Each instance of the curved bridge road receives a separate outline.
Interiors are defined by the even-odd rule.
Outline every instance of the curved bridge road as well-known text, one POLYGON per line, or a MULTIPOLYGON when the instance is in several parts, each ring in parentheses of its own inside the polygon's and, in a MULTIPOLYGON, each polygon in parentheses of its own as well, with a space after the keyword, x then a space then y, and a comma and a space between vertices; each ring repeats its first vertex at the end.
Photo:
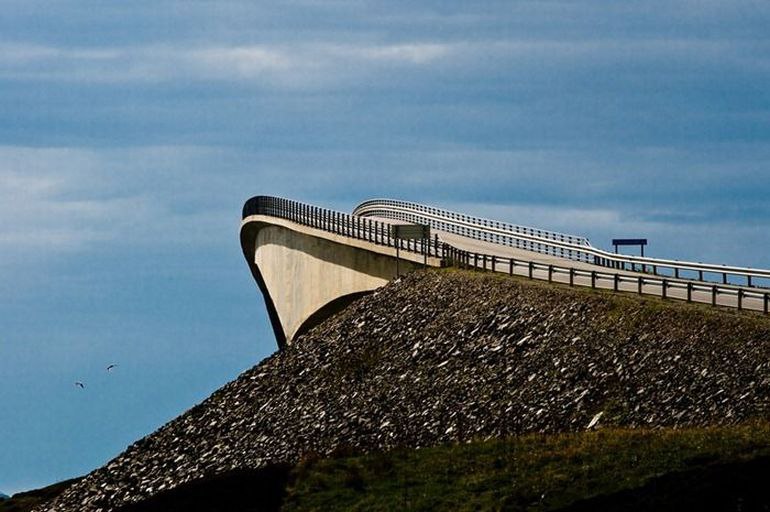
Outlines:
POLYGON ((420 204, 388 199, 374 199, 361 204, 353 211, 354 215, 375 217, 388 222, 405 222, 429 224, 440 241, 473 255, 465 262, 472 267, 480 268, 579 286, 586 286, 623 292, 656 295, 662 297, 736 308, 768 312, 770 305, 770 270, 632 256, 612 253, 592 247, 585 237, 571 235, 484 219, 420 204))
POLYGON ((330 210, 282 198, 256 195, 244 205, 240 237, 244 255, 264 297, 279 346, 290 344, 292 339, 319 322, 328 314, 361 294, 374 290, 396 276, 399 266, 403 272, 425 262, 432 266, 452 266, 505 273, 570 285, 632 293, 770 313, 770 270, 615 254, 594 247, 583 237, 485 219, 415 203, 385 199, 365 201, 350 214, 330 210), (394 239, 390 235, 390 224, 430 224, 432 233, 431 239, 420 242, 394 239))

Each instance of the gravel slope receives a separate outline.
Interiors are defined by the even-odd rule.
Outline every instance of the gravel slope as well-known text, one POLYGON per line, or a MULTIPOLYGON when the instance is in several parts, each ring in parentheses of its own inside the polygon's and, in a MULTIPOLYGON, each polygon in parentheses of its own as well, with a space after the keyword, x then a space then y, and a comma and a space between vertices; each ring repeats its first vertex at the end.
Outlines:
POLYGON ((286 351, 271 356, 213 394, 210 398, 139 442, 38 511, 108 511, 196 479, 240 468, 259 468, 271 462, 295 462, 309 451, 324 455, 339 447, 367 450, 406 446, 419 447, 460 440, 535 432, 573 431, 604 426, 689 426, 737 423, 751 418, 766 417, 770 409, 770 319, 755 315, 563 287, 493 275, 452 271, 416 272, 361 300, 304 336, 286 351))

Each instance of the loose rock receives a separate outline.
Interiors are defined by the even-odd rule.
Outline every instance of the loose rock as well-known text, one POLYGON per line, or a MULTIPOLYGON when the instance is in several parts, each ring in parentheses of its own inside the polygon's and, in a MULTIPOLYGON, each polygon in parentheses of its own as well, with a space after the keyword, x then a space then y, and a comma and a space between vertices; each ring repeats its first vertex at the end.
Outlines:
POLYGON ((428 271, 413 273, 360 300, 297 340, 291 347, 268 358, 178 418, 133 445, 106 466, 98 469, 38 511, 82 512, 111 510, 196 479, 237 469, 258 468, 274 462, 295 463, 308 453, 325 455, 339 449, 365 451, 407 446, 417 447, 534 432, 558 432, 610 426, 658 428, 734 424, 770 413, 770 320, 760 316, 634 297, 599 293, 481 274, 428 271))

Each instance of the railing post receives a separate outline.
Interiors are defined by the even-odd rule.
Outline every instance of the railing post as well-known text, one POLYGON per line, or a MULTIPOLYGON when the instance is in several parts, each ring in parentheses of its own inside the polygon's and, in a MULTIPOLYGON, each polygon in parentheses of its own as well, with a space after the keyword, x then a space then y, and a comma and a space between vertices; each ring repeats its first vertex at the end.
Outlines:
POLYGON ((727 273, 723 273, 723 284, 728 284, 728 275, 727 273))
POLYGON ((553 281, 553 275, 554 267, 552 264, 548 266, 548 279, 549 283, 553 281))
POLYGON ((570 268, 569 271, 569 286, 572 287, 574 286, 575 269, 574 268, 570 268))
POLYGON ((640 276, 638 278, 638 294, 641 295, 643 294, 644 278, 640 276))
POLYGON ((717 306, 717 303, 718 289, 716 285, 713 285, 712 288, 712 306, 717 306))
POLYGON ((534 264, 531 260, 528 265, 528 269, 529 279, 533 279, 534 265, 534 264))
POLYGON ((496 268, 496 258, 493 254, 491 257, 491 268, 492 272, 494 272, 496 268))
POLYGON ((703 270, 699 270, 699 281, 704 281, 704 272, 703 270))
POLYGON ((743 299, 744 293, 743 289, 739 288, 737 297, 738 301, 738 309, 739 311, 743 309, 743 299))
POLYGON ((613 290, 616 292, 620 291, 619 290, 619 284, 620 278, 619 274, 615 273, 613 277, 613 290))
POLYGON ((663 279, 661 284, 662 288, 662 297, 664 300, 667 299, 667 295, 668 281, 667 279, 663 279))
POLYGON ((765 293, 764 296, 764 313, 766 314, 770 314, 770 293, 765 293))
POLYGON ((487 258, 486 254, 483 254, 482 256, 482 260, 483 270, 486 271, 487 269, 487 258))
POLYGON ((478 267, 478 254, 476 253, 474 253, 473 258, 473 265, 475 271, 478 267))
POLYGON ((509 275, 513 275, 514 265, 514 258, 511 258, 509 261, 509 275))
POLYGON ((674 274, 676 279, 679 279, 680 277, 680 269, 678 268, 674 268, 674 274))
POLYGON ((752 277, 751 275, 747 275, 747 285, 749 288, 753 287, 752 282, 752 277))
POLYGON ((693 284, 691 283, 687 283, 687 302, 692 302, 693 284))

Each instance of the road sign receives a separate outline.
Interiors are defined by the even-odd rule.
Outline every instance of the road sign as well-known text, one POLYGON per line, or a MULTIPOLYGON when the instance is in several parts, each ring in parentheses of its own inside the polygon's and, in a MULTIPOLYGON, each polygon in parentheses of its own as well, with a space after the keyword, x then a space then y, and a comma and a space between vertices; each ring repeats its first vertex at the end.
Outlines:
POLYGON ((430 238, 430 225, 414 224, 405 224, 401 225, 390 225, 390 233, 393 238, 408 240, 406 239, 419 239, 430 238))
POLYGON ((430 235, 430 226, 421 224, 405 224, 401 225, 390 225, 390 235, 395 239, 396 251, 396 276, 400 275, 399 265, 401 240, 421 240, 422 246, 422 251, 424 255, 424 266, 427 266, 427 258, 428 248, 426 244, 429 243, 430 235))
POLYGON ((644 257, 644 248, 648 243, 648 239, 613 239, 612 242, 615 248, 615 253, 618 254, 618 246, 640 246, 641 250, 641 256, 644 257))

